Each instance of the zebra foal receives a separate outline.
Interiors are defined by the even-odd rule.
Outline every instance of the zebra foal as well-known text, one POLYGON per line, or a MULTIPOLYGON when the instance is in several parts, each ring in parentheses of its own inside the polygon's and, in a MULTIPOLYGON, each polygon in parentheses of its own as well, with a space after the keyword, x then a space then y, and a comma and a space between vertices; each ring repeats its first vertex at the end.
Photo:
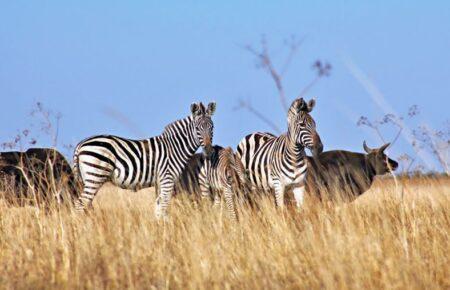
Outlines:
POLYGON ((161 135, 143 140, 132 140, 110 135, 100 135, 91 137, 82 141, 76 146, 74 156, 74 166, 77 176, 82 180, 83 190, 76 204, 76 209, 81 210, 91 205, 94 197, 102 185, 109 181, 122 188, 136 190, 147 187, 156 186, 158 195, 155 208, 155 214, 157 218, 166 217, 175 182, 189 160, 195 153, 199 147, 203 146, 206 154, 210 154, 212 149, 213 125, 211 117, 215 113, 216 103, 209 103, 206 108, 201 102, 191 104, 191 115, 167 125, 161 135))
POLYGON ((294 100, 290 107, 287 115, 288 123, 288 128, 287 132, 277 137, 272 134, 259 132, 248 135, 242 139, 238 146, 237 153, 249 175, 250 181, 253 189, 265 191, 274 191, 275 195, 275 202, 278 207, 284 207, 284 196, 286 188, 293 188, 294 196, 298 206, 302 205, 305 188, 305 178, 307 170, 305 147, 313 151, 314 155, 322 152, 323 146, 320 138, 316 130, 315 122, 310 114, 315 105, 314 99, 307 103, 301 98, 294 100))
POLYGON ((218 205, 223 197, 227 207, 228 216, 233 220, 237 220, 236 205, 237 199, 243 199, 248 195, 247 186, 248 182, 245 174, 245 170, 242 163, 235 155, 230 147, 224 148, 215 144, 210 158, 206 158, 201 154, 195 154, 191 159, 181 174, 179 179, 175 185, 175 191, 178 195, 181 193, 204 199, 214 199, 215 205, 218 205))

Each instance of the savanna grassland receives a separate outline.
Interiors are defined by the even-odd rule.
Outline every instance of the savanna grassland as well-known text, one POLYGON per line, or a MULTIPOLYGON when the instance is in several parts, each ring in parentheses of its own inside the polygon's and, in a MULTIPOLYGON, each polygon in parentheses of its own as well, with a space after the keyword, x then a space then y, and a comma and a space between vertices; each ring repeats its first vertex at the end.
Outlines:
POLYGON ((111 186, 104 186, 94 204, 94 210, 85 215, 65 210, 45 212, 32 207, 0 206, 0 289, 67 289, 71 288, 96 289, 150 288, 167 289, 418 289, 450 289, 450 178, 433 179, 421 178, 399 180, 397 185, 390 179, 378 180, 371 190, 355 202, 348 204, 333 205, 307 201, 303 210, 288 209, 282 212, 273 206, 273 201, 267 198, 262 200, 258 211, 245 208, 240 210, 238 224, 226 219, 225 212, 206 206, 198 209, 185 198, 176 197, 172 205, 170 220, 166 223, 156 222, 153 213, 154 196, 151 190, 143 190, 137 193, 124 191, 111 186))

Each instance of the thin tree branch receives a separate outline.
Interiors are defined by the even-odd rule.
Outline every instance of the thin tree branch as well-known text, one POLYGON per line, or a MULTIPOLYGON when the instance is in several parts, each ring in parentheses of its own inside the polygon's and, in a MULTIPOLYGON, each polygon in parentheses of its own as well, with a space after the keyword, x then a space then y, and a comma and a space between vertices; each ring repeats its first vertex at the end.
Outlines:
POLYGON ((319 81, 322 76, 317 75, 308 85, 304 87, 300 93, 299 92, 298 98, 303 97, 304 97, 307 92, 319 81))
POLYGON ((248 45, 248 46, 244 47, 250 52, 257 57, 259 61, 259 65, 268 72, 274 82, 277 89, 280 101, 283 108, 287 113, 288 107, 282 82, 282 78, 280 74, 279 74, 274 66, 268 51, 267 44, 264 35, 261 40, 261 52, 257 52, 255 49, 248 45))
POLYGON ((288 69, 291 64, 294 57, 297 53, 298 52, 298 48, 301 46, 304 41, 305 37, 301 38, 303 39, 297 40, 296 41, 295 36, 291 36, 291 40, 285 44, 289 45, 289 51, 288 55, 280 72, 280 75, 283 76, 288 69))
POLYGON ((138 126, 134 123, 125 115, 119 111, 112 107, 106 106, 102 109, 102 110, 104 114, 120 123, 121 124, 133 134, 138 137, 143 137, 145 136, 142 130, 140 130, 138 126))
POLYGON ((269 119, 262 113, 253 107, 249 102, 241 99, 240 98, 238 106, 234 109, 239 109, 244 108, 266 124, 277 133, 280 134, 282 133, 279 127, 269 119))
POLYGON ((400 136, 402 132, 403 128, 401 127, 399 127, 399 130, 393 140, 391 141, 390 146, 391 147, 394 145, 400 136))

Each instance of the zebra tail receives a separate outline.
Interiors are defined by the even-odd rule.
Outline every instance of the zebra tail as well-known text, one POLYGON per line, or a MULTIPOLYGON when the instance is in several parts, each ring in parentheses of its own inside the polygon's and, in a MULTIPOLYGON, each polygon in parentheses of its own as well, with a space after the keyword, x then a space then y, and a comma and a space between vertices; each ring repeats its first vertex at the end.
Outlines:
POLYGON ((79 158, 80 144, 78 144, 75 149, 74 151, 73 162, 73 166, 72 170, 74 175, 75 180, 81 184, 82 184, 82 180, 80 172, 79 162, 79 158))

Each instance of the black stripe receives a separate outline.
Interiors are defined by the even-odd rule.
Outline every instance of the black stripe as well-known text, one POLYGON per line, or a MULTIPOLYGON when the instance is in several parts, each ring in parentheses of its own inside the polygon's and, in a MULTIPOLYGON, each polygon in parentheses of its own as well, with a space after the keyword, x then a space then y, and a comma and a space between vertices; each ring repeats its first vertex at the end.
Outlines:
POLYGON ((149 142, 145 142, 144 144, 145 152, 144 150, 145 156, 146 159, 147 157, 147 171, 145 175, 144 182, 145 183, 151 183, 151 181, 149 181, 149 175, 152 174, 153 174, 152 168, 150 162, 150 156, 154 157, 152 158, 153 160, 155 156, 155 152, 150 150, 149 144, 150 140, 149 142))
MULTIPOLYGON (((114 167, 115 167, 115 163, 110 159, 105 156, 102 155, 96 152, 88 151, 84 151, 80 152, 79 156, 84 155, 86 155, 94 157, 104 162, 109 164, 114 167)), ((86 161, 85 163, 87 163, 86 161)), ((90 164, 92 164, 91 162, 90 164)))
POLYGON ((104 167, 100 165, 95 164, 90 162, 84 161, 82 161, 82 163, 95 168, 108 172, 112 172, 112 170, 110 168, 104 167))
POLYGON ((125 161, 124 163, 125 171, 125 175, 122 183, 126 181, 127 180, 130 173, 130 171, 132 175, 131 182, 132 184, 134 180, 136 175, 137 168, 137 164, 135 159, 131 152, 119 141, 116 141, 116 143, 125 154, 129 161, 131 161, 132 167, 133 168, 129 168, 127 163, 125 161))
POLYGON ((150 177, 150 182, 151 184, 154 178, 155 180, 156 170, 155 171, 156 158, 158 157, 156 154, 156 147, 155 140, 156 139, 152 138, 150 140, 150 146, 151 148, 150 153, 151 151, 153 156, 152 160, 151 169, 152 174, 150 177))
MULTIPOLYGON (((83 144, 82 146, 92 146, 103 147, 109 150, 115 157, 123 166, 125 170, 125 176, 128 176, 128 166, 123 158, 117 153, 115 149, 110 143, 102 141, 94 140, 96 141, 91 141, 83 144)), ((101 138, 109 138, 111 142, 113 142, 117 143, 113 138, 115 137, 113 136, 101 136, 101 138)), ((116 167, 114 163, 112 163, 113 166, 116 167)))
POLYGON ((86 174, 96 177, 103 178, 107 178, 110 176, 106 175, 100 174, 92 172, 86 172, 86 174))
POLYGON ((85 183, 100 184, 100 185, 104 183, 104 181, 97 181, 90 179, 85 179, 85 183))

